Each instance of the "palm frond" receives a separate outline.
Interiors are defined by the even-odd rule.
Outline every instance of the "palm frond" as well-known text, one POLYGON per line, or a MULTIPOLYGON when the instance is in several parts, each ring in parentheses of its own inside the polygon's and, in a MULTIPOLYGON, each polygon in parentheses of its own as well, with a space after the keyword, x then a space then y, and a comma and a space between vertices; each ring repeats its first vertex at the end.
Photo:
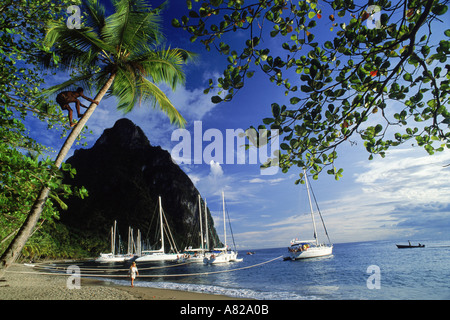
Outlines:
MULTIPOLYGON (((107 62, 107 56, 102 53, 114 51, 114 49, 98 38, 95 32, 91 28, 69 29, 63 22, 58 22, 48 24, 48 30, 44 42, 45 45, 51 48, 55 45, 54 52, 60 57, 61 61, 57 67, 67 69, 71 69, 81 66, 92 66, 97 65, 103 56, 103 62, 107 62)), ((42 59, 45 64, 52 61, 48 59, 42 59)), ((56 67, 50 63, 47 67, 56 67)))
POLYGON ((118 109, 126 113, 130 112, 137 104, 148 103, 154 108, 159 109, 167 115, 171 123, 173 123, 184 128, 186 121, 177 110, 163 91, 156 85, 143 77, 137 77, 135 73, 130 70, 130 65, 126 68, 118 70, 111 93, 111 95, 118 98, 118 109))
POLYGON ((143 79, 138 85, 141 95, 143 101, 149 101, 153 107, 159 109, 167 115, 169 119, 172 124, 174 123, 183 129, 185 127, 186 121, 178 111, 173 105, 169 99, 160 88, 147 79, 143 79))
POLYGON ((44 44, 49 47, 52 47, 56 42, 59 46, 66 44, 79 49, 86 51, 91 48, 96 48, 100 51, 106 45, 97 35, 92 28, 88 27, 69 29, 64 22, 57 21, 59 22, 50 22, 47 26, 47 31, 46 36, 44 40, 44 44))
POLYGON ((34 103, 37 108, 43 107, 47 107, 48 102, 46 101, 50 100, 54 101, 58 93, 65 90, 74 90, 78 87, 81 87, 91 89, 91 79, 98 77, 101 74, 84 73, 60 84, 44 89, 34 103))
POLYGON ((86 10, 85 25, 93 29, 97 34, 100 38, 101 31, 105 25, 105 7, 101 4, 100 4, 98 0, 82 0, 82 10, 86 10))
POLYGON ((185 75, 182 66, 186 64, 189 61, 193 61, 195 57, 194 53, 184 50, 178 48, 174 49, 170 49, 152 50, 148 49, 144 54, 140 54, 136 56, 130 56, 129 63, 139 64, 143 70, 144 77, 151 78, 153 82, 157 84, 161 83, 165 83, 175 90, 178 84, 184 84, 185 80, 185 75))
POLYGON ((123 0, 114 1, 116 12, 107 18, 105 26, 102 32, 103 39, 112 45, 116 47, 122 57, 127 56, 130 52, 134 52, 142 50, 150 45, 153 45, 162 41, 163 37, 160 28, 161 18, 159 14, 160 9, 153 9, 143 1, 123 0))
POLYGON ((134 71, 128 66, 124 66, 118 69, 116 75, 115 79, 110 91, 109 95, 117 97, 118 101, 118 105, 117 108, 125 113, 130 112, 138 101, 138 94, 136 86, 138 80, 134 71))
POLYGON ((75 89, 77 87, 90 88, 91 84, 88 82, 97 75, 93 74, 89 73, 90 74, 84 74, 74 77, 71 79, 62 83, 43 90, 41 95, 51 98, 55 96, 58 93, 64 90, 75 89))

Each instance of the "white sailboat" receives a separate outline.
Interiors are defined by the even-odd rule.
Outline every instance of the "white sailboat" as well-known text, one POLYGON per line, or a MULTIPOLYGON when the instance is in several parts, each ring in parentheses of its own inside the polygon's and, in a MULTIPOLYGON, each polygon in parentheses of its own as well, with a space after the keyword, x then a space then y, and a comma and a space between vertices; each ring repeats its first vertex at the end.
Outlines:
POLYGON ((111 253, 100 253, 100 256, 94 261, 103 263, 106 262, 120 262, 125 261, 125 256, 120 254, 115 254, 115 250, 116 244, 115 242, 116 238, 116 233, 117 221, 114 221, 114 226, 111 227, 111 253))
POLYGON ((234 262, 240 262, 244 260, 238 257, 238 251, 228 250, 227 241, 226 224, 225 207, 224 192, 222 191, 223 212, 224 228, 224 248, 214 248, 214 251, 209 253, 203 260, 205 264, 214 264, 234 262))
POLYGON ((128 238, 128 242, 127 253, 124 257, 126 261, 133 260, 141 256, 141 234, 139 229, 138 228, 136 240, 135 242, 134 237, 133 227, 132 229, 130 225, 129 227, 128 238))
POLYGON ((198 194, 199 208, 199 213, 200 235, 200 248, 196 248, 188 247, 183 251, 183 255, 180 261, 199 262, 203 262, 204 257, 207 250, 209 241, 208 238, 207 212, 206 199, 204 202, 205 210, 206 234, 206 243, 205 243, 203 235, 202 213, 201 210, 201 198, 198 194))
MULTIPOLYGON (((141 256, 135 260, 136 262, 161 261, 174 261, 180 258, 179 253, 165 253, 164 229, 163 217, 165 218, 163 214, 161 202, 161 197, 159 197, 159 210, 160 222, 161 244, 161 248, 158 250, 143 250, 141 256)), ((168 229, 170 236, 170 229, 168 229)), ((175 251, 177 251, 176 248, 175 246, 175 251)), ((166 223, 167 225, 167 220, 166 223)))
POLYGON ((291 245, 288 249, 289 253, 288 259, 294 260, 317 257, 327 256, 332 254, 333 246, 330 240, 323 220, 319 210, 318 211, 321 218, 322 223, 329 242, 328 244, 320 243, 318 238, 315 219, 314 212, 311 200, 310 188, 306 173, 306 170, 304 170, 305 181, 307 190, 312 220, 314 232, 314 240, 301 240, 295 239, 291 241, 291 245))

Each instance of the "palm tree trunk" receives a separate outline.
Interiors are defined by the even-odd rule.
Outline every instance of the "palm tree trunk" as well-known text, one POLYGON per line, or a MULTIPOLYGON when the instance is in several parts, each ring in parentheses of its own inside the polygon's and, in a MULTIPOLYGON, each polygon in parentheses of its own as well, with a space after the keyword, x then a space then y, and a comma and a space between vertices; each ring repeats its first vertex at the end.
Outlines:
MULTIPOLYGON (((24 223, 15 237, 0 259, 0 278, 3 277, 4 273, 9 266, 16 260, 38 221, 44 208, 46 201, 50 193, 50 188, 46 186, 43 186, 38 195, 24 223)), ((60 167, 76 139, 95 110, 97 106, 95 103, 91 103, 84 115, 70 133, 55 160, 55 166, 60 167)), ((113 73, 105 84, 98 93, 94 100, 100 102, 114 81, 115 73, 113 73)))

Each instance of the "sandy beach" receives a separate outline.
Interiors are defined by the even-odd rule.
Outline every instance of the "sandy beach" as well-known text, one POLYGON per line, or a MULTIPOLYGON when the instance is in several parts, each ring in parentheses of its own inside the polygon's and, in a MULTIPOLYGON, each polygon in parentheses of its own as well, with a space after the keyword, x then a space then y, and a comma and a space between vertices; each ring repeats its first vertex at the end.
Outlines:
POLYGON ((15 264, 8 268, 4 278, 0 280, 0 300, 238 300, 234 298, 221 295, 207 294, 183 291, 151 288, 143 287, 130 287, 113 285, 107 281, 103 281, 89 278, 81 278, 81 282, 78 288, 69 289, 68 283, 69 275, 65 274, 59 275, 48 275, 38 271, 32 267, 26 266, 22 264, 15 264))

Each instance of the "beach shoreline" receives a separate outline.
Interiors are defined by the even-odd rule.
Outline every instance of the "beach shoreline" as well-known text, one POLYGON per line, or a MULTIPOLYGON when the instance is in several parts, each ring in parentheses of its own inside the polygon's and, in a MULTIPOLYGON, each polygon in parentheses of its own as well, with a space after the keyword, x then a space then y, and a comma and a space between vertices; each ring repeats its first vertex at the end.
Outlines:
POLYGON ((0 279, 0 300, 248 300, 228 296, 186 291, 134 286, 136 287, 116 285, 106 280, 101 280, 90 278, 81 278, 79 285, 73 285, 70 274, 50 274, 42 272, 32 267, 17 263, 8 268, 3 279, 0 279))

